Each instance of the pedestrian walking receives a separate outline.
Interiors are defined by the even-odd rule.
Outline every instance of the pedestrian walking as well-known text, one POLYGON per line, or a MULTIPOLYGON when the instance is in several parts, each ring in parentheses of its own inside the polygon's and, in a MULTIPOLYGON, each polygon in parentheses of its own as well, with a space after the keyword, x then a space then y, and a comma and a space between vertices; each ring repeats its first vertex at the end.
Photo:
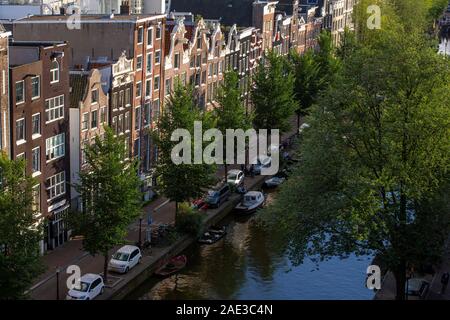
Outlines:
POLYGON ((441 280, 442 287, 441 292, 441 294, 445 294, 446 288, 448 284, 450 276, 448 272, 446 272, 442 275, 441 280))

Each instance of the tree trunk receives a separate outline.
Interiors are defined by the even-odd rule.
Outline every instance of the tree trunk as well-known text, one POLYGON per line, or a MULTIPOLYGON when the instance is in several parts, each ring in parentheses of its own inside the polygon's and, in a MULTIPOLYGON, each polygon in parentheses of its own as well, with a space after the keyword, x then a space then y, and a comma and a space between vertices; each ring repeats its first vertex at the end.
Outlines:
POLYGON ((300 126, 300 120, 301 118, 299 113, 297 113, 297 134, 299 132, 300 126))
POLYGON ((228 168, 228 166, 225 162, 224 165, 224 174, 225 182, 227 182, 228 168))
POLYGON ((394 272, 396 283, 396 300, 405 300, 405 292, 406 272, 406 263, 404 259, 402 259, 394 272))
POLYGON ((179 207, 178 205, 178 201, 175 201, 175 225, 177 224, 178 216, 179 207))
POLYGON ((104 275, 103 280, 106 285, 108 273, 108 261, 109 255, 107 250, 104 254, 104 275))

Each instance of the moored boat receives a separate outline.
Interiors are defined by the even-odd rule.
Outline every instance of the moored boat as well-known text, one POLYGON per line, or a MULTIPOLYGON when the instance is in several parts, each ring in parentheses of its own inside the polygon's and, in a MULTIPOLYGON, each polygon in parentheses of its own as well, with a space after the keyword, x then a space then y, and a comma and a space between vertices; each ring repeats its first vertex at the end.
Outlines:
POLYGON ((241 214, 249 214, 254 212, 261 207, 262 207, 265 201, 265 198, 263 193, 259 191, 249 191, 244 195, 242 200, 235 208, 236 213, 241 214))

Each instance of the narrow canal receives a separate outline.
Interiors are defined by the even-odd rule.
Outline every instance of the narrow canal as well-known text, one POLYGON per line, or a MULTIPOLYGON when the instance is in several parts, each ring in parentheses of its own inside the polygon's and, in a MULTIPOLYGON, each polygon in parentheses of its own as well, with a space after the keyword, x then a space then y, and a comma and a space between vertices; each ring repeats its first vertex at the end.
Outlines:
POLYGON ((365 272, 371 261, 371 257, 353 257, 343 260, 337 258, 318 264, 307 260, 301 265, 295 267, 291 265, 287 256, 273 247, 273 240, 277 235, 270 234, 255 224, 255 217, 241 218, 236 218, 231 215, 223 223, 227 225, 228 232, 225 238, 212 245, 193 245, 184 252, 188 258, 188 266, 177 275, 162 280, 151 277, 140 287, 127 297, 127 299, 307 299, 372 299, 373 292, 365 288, 365 272))

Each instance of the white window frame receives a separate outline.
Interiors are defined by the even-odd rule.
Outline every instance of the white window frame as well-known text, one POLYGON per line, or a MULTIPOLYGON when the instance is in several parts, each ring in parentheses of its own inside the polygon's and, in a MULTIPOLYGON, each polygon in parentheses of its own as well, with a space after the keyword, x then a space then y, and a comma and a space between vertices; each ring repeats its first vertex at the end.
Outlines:
POLYGON ((137 44, 140 45, 143 43, 144 39, 144 31, 142 26, 140 26, 139 28, 138 26, 137 39, 137 44), (140 42, 139 41, 139 33, 142 32, 142 38, 140 42))
POLYGON ((147 29, 147 48, 152 48, 153 46, 153 27, 150 27, 147 29), (151 42, 150 45, 148 41, 149 37, 148 35, 151 34, 151 42))
POLYGON ((90 122, 90 129, 93 130, 97 129, 99 125, 99 109, 94 109, 96 110, 92 110, 89 118, 90 122), (93 116, 93 115, 95 111, 97 116, 96 119, 96 126, 94 127, 92 126, 93 116))
POLYGON ((41 113, 36 113, 32 115, 32 121, 31 125, 32 131, 32 139, 35 139, 41 137, 41 113), (39 127, 39 131, 38 133, 34 133, 33 131, 34 125, 34 120, 35 116, 39 116, 39 124, 38 129, 39 127))
POLYGON ((161 63, 161 50, 155 50, 155 54, 154 57, 155 61, 155 65, 160 65, 161 63), (156 62, 156 58, 159 53, 159 60, 160 61, 156 62))
POLYGON ((58 95, 60 96, 53 97, 45 100, 45 106, 46 120, 46 124, 50 123, 54 121, 57 121, 61 119, 64 119, 64 107, 65 99, 64 95, 58 95), (61 114, 60 116, 55 118, 51 119, 49 115, 54 110, 59 110, 61 114), (56 101, 60 99, 62 98, 62 104, 56 105, 56 101), (53 101, 55 106, 51 107, 50 106, 50 102, 53 101), (47 108, 47 107, 47 102, 49 106, 49 108, 47 108))
POLYGON ((142 70, 143 64, 142 55, 138 55, 136 58, 136 71, 138 71, 142 70), (139 59, 139 57, 141 62, 140 64, 140 68, 139 66, 139 62, 138 64, 139 59))
POLYGON ((137 83, 136 81, 136 98, 140 98, 142 95, 142 81, 138 81, 137 83), (137 89, 139 87, 140 87, 139 93, 138 91, 137 89), (138 96, 138 92, 139 94, 138 96))
POLYGON ((26 142, 26 125, 25 118, 20 118, 16 120, 16 124, 15 128, 16 134, 16 144, 18 145, 22 144, 26 142), (19 139, 18 140, 17 131, 18 125, 17 127, 18 122, 23 122, 23 138, 19 139))
POLYGON ((32 100, 36 100, 40 98, 41 94, 41 84, 40 77, 39 75, 32 77, 31 78, 30 83, 31 81, 31 86, 33 89, 32 85, 32 81, 37 78, 38 80, 38 94, 37 96, 33 96, 33 90, 31 90, 31 98, 32 100))
POLYGON ((24 80, 20 80, 15 82, 15 87, 14 87, 16 98, 15 96, 15 101, 16 105, 22 104, 25 103, 25 82, 24 80), (23 97, 21 101, 17 101, 17 85, 18 83, 22 83, 22 95, 23 97))
POLYGON ((51 68, 50 71, 50 80, 51 78, 50 84, 58 83, 60 79, 60 65, 59 63, 56 59, 52 61, 52 64, 55 63, 57 64, 57 68, 51 68), (56 74, 56 79, 55 77, 56 74))
POLYGON ((48 185, 46 189, 48 192, 48 197, 47 201, 50 201, 54 199, 62 196, 66 194, 66 182, 65 171, 62 171, 48 178, 46 182, 48 183, 48 185), (60 188, 60 189, 58 193, 58 188, 60 188), (52 190, 54 194, 52 196, 52 190))
POLYGON ((36 146, 38 147, 32 149, 31 159, 32 165, 32 173, 33 177, 37 176, 41 174, 41 157, 40 146, 36 146), (38 160, 38 166, 37 170, 34 170, 33 164, 34 158, 34 151, 36 150, 40 151, 38 153, 37 162, 38 160))
POLYGON ((47 163, 65 156, 65 134, 63 131, 63 133, 56 135, 46 139, 46 158, 47 163), (62 142, 58 144, 54 145, 51 145, 51 143, 56 142, 61 136, 62 138, 62 142), (58 149, 59 147, 61 151, 62 149, 62 153, 60 154, 55 155, 56 154, 55 150, 60 150, 58 149), (53 155, 51 158, 50 155, 53 155))
POLYGON ((160 90, 161 82, 161 77, 158 75, 157 74, 154 78, 153 83, 153 91, 157 91, 160 90), (158 83, 158 87, 156 88, 155 89, 155 84, 158 83), (157 79, 158 79, 158 82, 154 80, 157 79))
POLYGON ((89 112, 84 112, 83 114, 82 112, 81 123, 81 132, 84 132, 88 130, 90 126, 89 121, 90 121, 89 112), (86 122, 87 126, 86 128, 84 128, 83 125, 85 122, 85 118, 86 114, 88 117, 86 122))
POLYGON ((152 84, 153 86, 152 80, 153 79, 149 78, 147 80, 146 78, 145 93, 145 97, 147 98, 151 98, 152 94, 152 84), (150 85, 149 86, 146 84, 150 83, 150 85), (147 90, 148 89, 150 90, 147 90))

